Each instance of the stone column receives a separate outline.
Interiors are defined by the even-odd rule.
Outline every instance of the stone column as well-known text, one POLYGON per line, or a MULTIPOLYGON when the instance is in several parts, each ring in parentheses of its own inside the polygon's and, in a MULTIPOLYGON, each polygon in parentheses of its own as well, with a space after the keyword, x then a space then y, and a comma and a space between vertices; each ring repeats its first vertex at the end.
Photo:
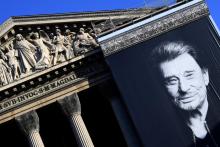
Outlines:
POLYGON ((37 111, 32 111, 30 112, 29 112, 20 116, 16 117, 15 119, 19 126, 21 130, 27 137, 30 147, 44 147, 44 145, 39 132, 39 118, 36 112, 37 111))
POLYGON ((81 105, 77 94, 75 93, 72 95, 68 96, 61 100, 58 100, 58 102, 60 105, 64 113, 68 118, 75 136, 79 147, 94 147, 93 143, 90 137, 88 132, 81 115, 81 105))

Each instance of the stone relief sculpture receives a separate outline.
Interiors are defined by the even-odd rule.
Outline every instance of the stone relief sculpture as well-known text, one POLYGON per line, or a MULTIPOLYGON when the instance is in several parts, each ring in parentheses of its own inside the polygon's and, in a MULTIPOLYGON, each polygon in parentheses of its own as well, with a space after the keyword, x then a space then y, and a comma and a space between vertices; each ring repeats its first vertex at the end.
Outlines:
POLYGON ((0 83, 1 87, 3 85, 5 85, 13 81, 12 75, 11 73, 11 69, 4 60, 5 57, 6 59, 6 55, 4 58, 1 54, 0 59, 0 83))
POLYGON ((86 48, 82 46, 81 47, 80 40, 75 38, 74 39, 72 46, 74 55, 77 56, 82 54, 86 52, 86 48))
POLYGON ((24 38, 21 34, 17 34, 15 38, 14 47, 18 52, 19 62, 20 60, 21 69, 23 73, 28 73, 35 70, 36 65, 37 61, 36 63, 36 58, 35 54, 37 49, 35 46, 25 39, 24 38))
POLYGON ((5 56, 6 54, 8 64, 12 71, 12 75, 14 80, 18 79, 20 77, 21 73, 21 71, 18 59, 18 52, 14 49, 13 44, 13 42, 10 42, 5 48, 6 53, 5 56))
POLYGON ((94 38, 89 34, 90 33, 92 34, 91 30, 88 31, 90 32, 88 33, 85 32, 84 28, 80 28, 78 33, 77 33, 75 38, 74 38, 75 40, 73 42, 73 46, 74 54, 77 56, 86 52, 92 49, 93 48, 97 47, 99 46, 94 38))
MULTIPOLYGON (((90 28, 87 28, 88 33, 92 38, 93 36, 93 40, 96 36, 96 35, 93 29, 89 27, 90 28)), ((95 40, 95 43, 99 46, 96 42, 95 40)))
POLYGON ((52 41, 52 42, 55 46, 55 50, 53 60, 52 62, 54 66, 57 62, 61 62, 69 59, 69 52, 67 48, 65 46, 65 37, 61 34, 61 30, 60 29, 56 29, 55 33, 56 33, 52 41))
POLYGON ((37 49, 37 55, 35 55, 36 57, 37 63, 35 68, 38 69, 42 69, 46 68, 50 66, 50 50, 53 50, 53 44, 51 43, 50 42, 49 36, 42 30, 40 30, 39 33, 35 32, 36 33, 32 32, 28 38, 28 42, 29 40, 37 49))
POLYGON ((74 31, 72 31, 69 29, 65 29, 62 36, 61 30, 57 28, 55 32, 51 31, 46 33, 44 30, 32 31, 24 38, 22 34, 18 34, 3 46, 0 49, 0 86, 5 85, 18 79, 37 70, 42 70, 51 66, 55 65, 59 63, 73 58, 91 50, 94 48, 99 46, 95 39, 95 35, 94 31, 90 28, 85 29, 80 27, 78 31, 76 27, 74 31))
POLYGON ((80 46, 87 48, 86 47, 88 48, 89 47, 98 47, 99 46, 96 42, 96 41, 90 34, 85 32, 84 28, 80 28, 79 31, 79 32, 76 37, 77 41, 78 39, 79 41, 80 46))
POLYGON ((71 58, 75 57, 72 45, 73 45, 73 43, 76 37, 76 33, 74 32, 72 32, 68 29, 66 29, 65 32, 65 38, 64 42, 65 40, 64 44, 68 51, 69 51, 68 56, 69 54, 69 58, 71 58))

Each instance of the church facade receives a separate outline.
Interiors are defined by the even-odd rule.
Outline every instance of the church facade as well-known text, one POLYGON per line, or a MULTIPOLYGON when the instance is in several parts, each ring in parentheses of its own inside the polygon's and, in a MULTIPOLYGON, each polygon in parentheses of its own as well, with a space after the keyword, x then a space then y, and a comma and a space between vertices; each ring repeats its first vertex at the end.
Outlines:
MULTIPOLYGON (((168 146, 176 146, 176 144, 161 136, 171 128, 166 129, 158 122, 166 120, 161 116, 157 115, 156 108, 150 108, 157 102, 149 100, 152 94, 144 95, 141 91, 147 92, 154 83, 148 80, 149 76, 143 71, 146 67, 143 54, 153 46, 173 35, 177 35, 182 32, 188 32, 193 31, 195 27, 205 23, 210 26, 215 40, 219 40, 218 32, 209 14, 207 6, 202 0, 195 0, 187 2, 181 1, 169 7, 165 7, 150 9, 145 8, 141 9, 76 13, 57 14, 51 15, 22 16, 12 17, 0 26, 0 127, 1 145, 9 147, 22 146, 45 147, 63 147, 78 146, 82 147, 105 146, 127 146, 131 147, 150 146, 161 146, 157 139, 168 146), (151 46, 139 47, 144 44, 148 44, 151 46), (161 127, 161 130, 154 130, 161 127), (157 42, 153 42, 156 37, 157 42)), ((187 38, 189 34, 182 34, 179 40, 187 38)), ((161 108, 166 102, 156 101, 161 103, 161 108)))

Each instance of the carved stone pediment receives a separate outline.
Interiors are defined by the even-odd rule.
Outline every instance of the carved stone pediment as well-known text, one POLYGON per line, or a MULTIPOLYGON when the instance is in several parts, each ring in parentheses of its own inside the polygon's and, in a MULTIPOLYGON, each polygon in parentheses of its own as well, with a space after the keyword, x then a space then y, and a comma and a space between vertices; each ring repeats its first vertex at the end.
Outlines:
POLYGON ((27 16, 12 17, 0 26, 0 123, 4 122, 24 113, 28 111, 40 108, 64 97, 64 96, 72 93, 81 91, 110 78, 111 76, 105 62, 99 45, 97 42, 96 37, 112 31, 117 28, 125 25, 130 22, 140 18, 154 11, 154 9, 136 9, 132 10, 108 11, 82 13, 74 13, 49 15, 27 16))
POLYGON ((118 26, 120 26, 132 20, 134 20, 154 11, 154 9, 136 9, 132 10, 110 11, 76 13, 60 14, 50 15, 24 16, 12 17, 0 26, 0 74, 0 87, 13 83, 15 81, 26 78, 26 77, 64 62, 91 51, 95 49, 99 49, 99 45, 96 40, 96 36, 113 29, 118 26))

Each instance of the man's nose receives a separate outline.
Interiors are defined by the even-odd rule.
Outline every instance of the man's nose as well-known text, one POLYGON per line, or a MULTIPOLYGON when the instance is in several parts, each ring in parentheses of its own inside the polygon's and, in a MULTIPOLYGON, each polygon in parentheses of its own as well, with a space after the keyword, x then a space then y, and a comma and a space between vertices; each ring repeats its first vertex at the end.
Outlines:
POLYGON ((189 81, 183 79, 179 81, 179 91, 182 92, 186 92, 190 89, 190 85, 189 81))

